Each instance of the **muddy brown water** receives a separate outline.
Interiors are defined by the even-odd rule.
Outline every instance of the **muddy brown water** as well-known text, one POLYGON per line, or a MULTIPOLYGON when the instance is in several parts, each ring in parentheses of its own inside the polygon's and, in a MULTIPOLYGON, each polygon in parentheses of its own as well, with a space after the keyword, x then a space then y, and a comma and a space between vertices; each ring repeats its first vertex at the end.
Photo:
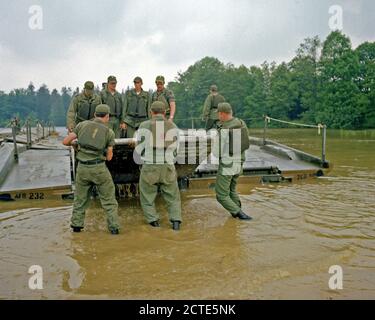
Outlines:
MULTIPOLYGON (((43 202, 0 202, 0 299, 78 299, 82 298, 147 299, 262 299, 305 298, 324 299, 375 298, 375 131, 329 131, 327 156, 334 164, 334 168, 327 177, 288 184, 240 185, 243 209, 254 217, 252 222, 242 222, 233 219, 219 206, 210 190, 190 190, 182 193, 184 223, 180 232, 173 232, 170 228, 162 201, 158 200, 158 208, 162 214, 162 228, 155 230, 145 224, 138 199, 125 199, 120 202, 120 217, 123 232, 117 237, 107 233, 104 213, 98 203, 93 203, 87 213, 85 233, 71 234, 69 223, 72 207, 70 202, 47 201, 43 202), (328 287, 329 267, 337 264, 343 268, 343 290, 333 291, 328 287), (43 270, 43 290, 30 290, 28 269, 31 265, 40 265, 43 270)), ((315 131, 307 130, 270 130, 270 136, 281 142, 316 154, 320 152, 320 140, 315 131)))

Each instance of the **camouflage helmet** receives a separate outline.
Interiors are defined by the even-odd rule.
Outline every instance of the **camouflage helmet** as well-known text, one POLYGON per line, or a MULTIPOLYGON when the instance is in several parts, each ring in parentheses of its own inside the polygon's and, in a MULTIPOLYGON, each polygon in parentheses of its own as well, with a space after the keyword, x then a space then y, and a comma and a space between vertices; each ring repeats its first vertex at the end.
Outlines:
POLYGON ((110 113, 110 109, 108 105, 104 104, 100 104, 96 107, 95 112, 97 114, 99 114, 103 115, 108 114, 110 113))
POLYGON ((136 83, 134 82, 139 82, 143 84, 143 81, 141 77, 138 76, 134 78, 133 82, 136 83))
POLYGON ((115 76, 109 76, 107 80, 107 83, 114 82, 118 83, 117 82, 117 80, 115 76))
POLYGON ((164 76, 160 75, 158 76, 157 76, 155 81, 156 83, 161 82, 164 84, 165 83, 165 79, 164 76))
POLYGON ((155 113, 164 113, 166 111, 165 104, 163 102, 159 101, 156 101, 152 103, 151 107, 151 111, 155 113))
POLYGON ((218 104, 217 112, 230 113, 232 113, 232 108, 230 104, 226 102, 223 102, 218 104))
POLYGON ((90 91, 94 90, 94 83, 91 81, 86 81, 84 85, 84 89, 90 91))
POLYGON ((218 90, 218 89, 217 85, 211 85, 210 90, 210 91, 217 92, 218 90))

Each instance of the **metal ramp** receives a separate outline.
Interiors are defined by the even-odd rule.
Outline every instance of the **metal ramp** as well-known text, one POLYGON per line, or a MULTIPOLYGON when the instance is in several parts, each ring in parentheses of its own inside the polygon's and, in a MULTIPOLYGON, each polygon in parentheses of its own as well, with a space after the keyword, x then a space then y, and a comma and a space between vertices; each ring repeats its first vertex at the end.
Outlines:
MULTIPOLYGON (((61 199, 63 194, 70 193, 72 189, 70 148, 64 147, 61 142, 61 138, 54 136, 49 136, 34 143, 28 149, 25 144, 17 144, 18 162, 14 158, 14 150, 15 146, 11 138, 7 138, 0 146, 1 161, 0 162, 0 200, 14 200, 23 199, 32 200, 61 199)), ((24 136, 17 136, 17 143, 23 142, 24 136)))
MULTIPOLYGON (((0 146, 0 200, 16 200, 20 199, 37 200, 68 198, 72 191, 74 166, 70 147, 63 147, 61 138, 56 135, 40 136, 28 130, 28 135, 20 134, 15 137, 3 136, 0 146)), ((299 150, 269 140, 250 137, 251 145, 246 152, 246 160, 243 167, 243 174, 240 178, 240 183, 269 183, 300 180, 323 175, 330 170, 330 165, 322 156, 322 159, 299 150)), ((180 150, 177 158, 179 162, 176 166, 180 187, 185 188, 195 187, 212 188, 218 167, 218 163, 211 153, 210 139, 201 134, 193 135, 185 134, 181 139, 180 150), (189 160, 196 160, 193 164, 189 160)), ((133 158, 134 144, 134 139, 117 139, 113 160, 107 164, 115 183, 119 185, 137 184, 139 179, 139 165, 135 163, 133 158)))

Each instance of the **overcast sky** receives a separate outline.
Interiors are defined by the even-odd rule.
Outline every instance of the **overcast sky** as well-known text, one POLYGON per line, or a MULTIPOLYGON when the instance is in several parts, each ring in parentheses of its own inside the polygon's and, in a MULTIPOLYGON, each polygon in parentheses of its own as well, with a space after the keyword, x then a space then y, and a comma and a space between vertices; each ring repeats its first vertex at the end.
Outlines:
POLYGON ((144 89, 153 88, 155 75, 164 74, 167 81, 173 80, 179 71, 185 71, 187 67, 205 56, 214 56, 226 63, 231 62, 237 65, 258 65, 265 61, 289 61, 304 38, 319 35, 323 40, 329 33, 329 7, 336 4, 343 8, 343 32, 351 37, 354 47, 365 41, 375 41, 375 0, 367 0, 199 0, 180 1, 176 0, 140 0, 136 1, 104 0, 0 0, 0 90, 7 91, 13 88, 24 87, 31 81, 38 87, 45 82, 49 88, 60 88, 64 86, 81 87, 86 80, 91 80, 100 85, 110 74, 117 75, 120 89, 132 84, 133 78, 138 75, 144 79, 144 89), (39 5, 43 10, 43 30, 32 30, 29 26, 30 15, 29 8, 33 5, 39 5))

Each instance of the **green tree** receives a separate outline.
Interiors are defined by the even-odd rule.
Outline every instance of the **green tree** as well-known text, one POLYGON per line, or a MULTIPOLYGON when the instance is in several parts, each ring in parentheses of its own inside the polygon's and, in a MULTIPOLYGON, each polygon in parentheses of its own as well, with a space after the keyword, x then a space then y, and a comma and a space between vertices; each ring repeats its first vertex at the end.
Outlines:
POLYGON ((62 99, 60 95, 56 89, 55 88, 52 92, 51 97, 51 109, 49 119, 51 121, 57 126, 64 126, 66 121, 66 112, 65 112, 62 99))
POLYGON ((0 91, 0 127, 5 127, 9 121, 9 120, 11 117, 11 109, 9 101, 9 95, 2 91, 0 91))
POLYGON ((50 97, 51 99, 50 93, 48 88, 44 83, 38 90, 36 94, 37 107, 35 111, 36 111, 37 116, 40 120, 47 121, 50 113, 51 103, 50 97))
POLYGON ((263 123, 262 117, 270 111, 267 105, 267 97, 269 94, 269 80, 270 76, 269 67, 267 63, 263 63, 262 68, 254 66, 250 67, 251 86, 249 82, 249 89, 248 94, 245 99, 245 106, 244 110, 243 117, 247 119, 254 119, 249 123, 252 125, 258 123, 263 123))
POLYGON ((267 100, 267 107, 268 113, 271 117, 287 120, 296 118, 293 107, 295 105, 295 101, 297 97, 297 91, 295 87, 295 83, 292 82, 292 78, 291 73, 286 63, 283 63, 278 66, 272 69, 270 81, 270 93, 267 100))
POLYGON ((361 94, 356 82, 359 75, 359 61, 358 57, 352 50, 350 39, 338 31, 333 31, 327 38, 323 44, 323 48, 320 63, 320 68, 319 99, 317 107, 316 120, 324 123, 333 128, 360 128, 364 118, 365 108, 364 100, 361 98, 361 94))
POLYGON ((177 121, 177 124, 181 126, 186 126, 190 125, 189 118, 200 118, 202 114, 202 109, 205 99, 209 93, 209 89, 212 84, 216 84, 219 86, 219 90, 225 86, 225 82, 223 79, 223 75, 225 71, 225 65, 216 58, 209 57, 205 57, 191 66, 184 72, 179 72, 176 81, 168 83, 168 87, 173 90, 176 97, 177 105, 177 110, 176 119, 187 119, 184 121, 177 121))
POLYGON ((72 90, 71 88, 63 87, 61 90, 61 97, 65 113, 65 115, 67 111, 72 97, 72 90))
POLYGON ((292 113, 292 119, 301 119, 305 122, 315 122, 315 116, 318 97, 318 73, 319 51, 321 44, 321 40, 317 37, 305 39, 296 52, 296 56, 289 64, 292 75, 293 86, 296 91, 296 98, 292 113))
POLYGON ((365 113, 363 127, 366 128, 375 128, 375 42, 369 43, 370 42, 365 42, 358 47, 355 51, 359 61, 359 69, 358 86, 361 93, 361 99, 363 99, 363 103, 365 106, 365 113))
POLYGON ((246 66, 242 65, 236 67, 232 64, 227 64, 223 73, 219 79, 223 83, 219 88, 221 93, 232 106, 235 115, 243 118, 246 110, 246 98, 251 90, 253 85, 253 80, 250 71, 246 66))

